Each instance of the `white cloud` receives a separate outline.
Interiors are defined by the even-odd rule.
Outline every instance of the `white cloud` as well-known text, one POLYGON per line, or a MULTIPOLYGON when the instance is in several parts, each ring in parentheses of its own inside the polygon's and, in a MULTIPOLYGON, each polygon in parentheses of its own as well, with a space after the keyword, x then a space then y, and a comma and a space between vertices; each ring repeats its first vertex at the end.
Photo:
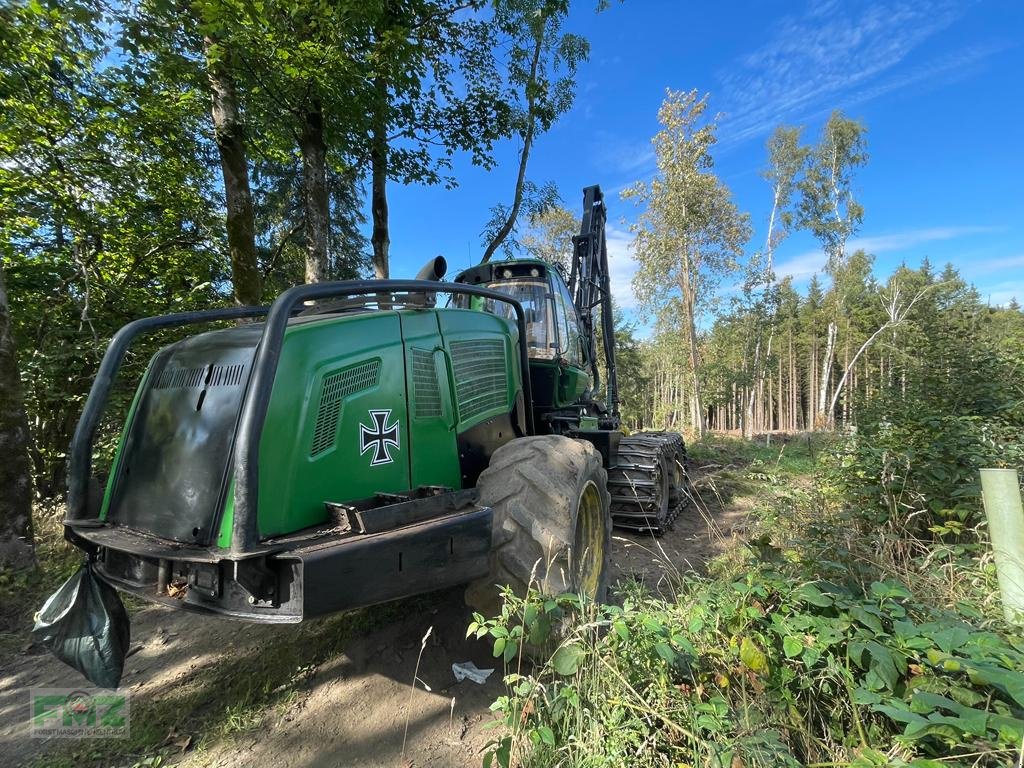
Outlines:
POLYGON ((613 297, 619 307, 625 310, 633 310, 637 308, 637 301, 632 289, 632 280, 638 269, 632 246, 632 236, 627 232, 610 225, 606 225, 606 241, 608 253, 610 280, 613 297))
POLYGON ((979 258, 971 260, 963 265, 961 271, 968 277, 991 274, 1006 270, 1017 268, 1024 267, 1024 253, 1012 256, 990 259, 979 258))
MULTIPOLYGON (((960 226, 958 227, 936 227, 883 234, 851 239, 847 244, 847 252, 851 253, 857 250, 863 250, 870 254, 905 251, 930 242, 945 241, 969 235, 998 231, 997 227, 981 226, 960 226)), ((776 264, 775 271, 779 278, 790 277, 797 281, 808 278, 822 270, 827 260, 824 252, 820 249, 802 253, 782 260, 776 264)))
POLYGON ((896 72, 925 41, 953 25, 964 12, 966 5, 947 0, 887 0, 858 6, 847 2, 813 3, 805 13, 789 15, 778 20, 763 46, 740 58, 732 67, 719 73, 721 104, 725 114, 722 124, 722 143, 735 143, 762 135, 781 122, 797 120, 832 108, 839 100, 846 106, 872 99, 891 91, 944 76, 959 77, 968 66, 1002 48, 977 46, 954 53, 947 50, 941 58, 924 64, 911 71, 896 72))

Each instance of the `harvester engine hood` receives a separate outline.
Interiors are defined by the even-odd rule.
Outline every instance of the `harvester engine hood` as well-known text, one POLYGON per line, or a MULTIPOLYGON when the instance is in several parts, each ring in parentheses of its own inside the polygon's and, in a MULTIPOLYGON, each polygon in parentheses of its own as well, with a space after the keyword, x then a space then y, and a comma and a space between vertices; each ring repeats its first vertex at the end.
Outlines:
POLYGON ((204 546, 211 544, 227 492, 234 436, 256 346, 262 333, 262 323, 196 335, 163 348, 153 358, 134 411, 104 504, 106 521, 176 541, 204 546))

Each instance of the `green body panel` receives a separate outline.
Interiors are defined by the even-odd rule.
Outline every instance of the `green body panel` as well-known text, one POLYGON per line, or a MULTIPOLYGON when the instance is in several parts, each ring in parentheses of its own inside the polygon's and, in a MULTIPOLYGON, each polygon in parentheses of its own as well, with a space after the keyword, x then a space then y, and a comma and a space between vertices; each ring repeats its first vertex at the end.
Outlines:
MULTIPOLYGON (((287 326, 260 441, 257 521, 261 539, 289 534, 327 521, 325 502, 348 502, 368 498, 378 493, 400 493, 423 485, 461 488, 463 473, 460 461, 458 436, 481 423, 513 410, 522 387, 516 325, 490 313, 456 308, 391 310, 299 318, 287 326)), ((213 508, 193 505, 198 521, 218 507, 211 543, 222 549, 230 547, 234 512, 234 480, 231 474, 231 455, 215 455, 224 462, 223 485, 209 489, 205 498, 214 497, 213 508)), ((116 490, 118 461, 124 457, 127 434, 147 388, 157 386, 148 369, 131 407, 104 500, 103 514, 116 490)), ((186 440, 197 446, 207 444, 201 419, 194 430, 167 430, 168 440, 186 440)), ((224 349, 238 342, 238 330, 214 331, 206 340, 216 352, 217 334, 224 334, 224 349)), ((194 398, 196 388, 163 386, 164 397, 194 398)), ((148 532, 161 535, 160 500, 156 498, 148 532)), ((232 419, 222 410, 216 418, 232 419)))
POLYGON ((456 420, 450 360, 441 335, 437 312, 403 312, 401 316, 402 331, 406 354, 407 394, 410 403, 411 445, 410 459, 411 487, 426 485, 440 485, 458 489, 462 486, 455 435, 456 420))
POLYGON ((135 393, 125 420, 125 424, 120 436, 117 449, 112 461, 99 515, 99 520, 106 520, 113 490, 114 484, 118 474, 118 467, 130 429, 143 393, 145 391, 152 367, 151 363, 146 369, 135 393))
POLYGON ((554 385, 551 406, 558 408, 564 408, 579 402, 580 398, 590 385, 590 376, 586 371, 574 366, 568 366, 554 360, 542 359, 531 359, 530 363, 531 369, 541 369, 553 379, 554 385))
POLYGON ((490 418, 510 411, 515 403, 517 393, 521 388, 522 377, 519 360, 518 331, 512 323, 489 313, 460 309, 437 310, 438 320, 453 374, 456 417, 456 432, 461 433, 490 418))
MULTIPOLYGON (((400 492, 423 485, 462 487, 456 434, 512 408, 521 385, 515 329, 506 320, 484 313, 455 309, 371 313, 292 325, 287 331, 261 441, 258 520, 261 537, 285 534, 326 521, 325 501, 347 502, 369 497, 379 492, 400 492), (327 400, 325 383, 361 369, 374 362, 375 375, 363 378, 361 387, 339 399, 336 421, 329 435, 320 434, 322 449, 314 452, 318 420, 327 400), (361 427, 373 428, 372 410, 391 411, 385 427, 397 427, 397 445, 388 445, 388 463, 370 464, 375 450, 360 451, 361 427), (478 345, 503 350, 501 366, 494 361, 490 370, 499 374, 490 380, 456 380, 460 360, 474 360, 470 374, 479 373, 478 345), (496 393, 484 409, 476 397, 490 385, 496 393)), ((233 481, 221 517, 217 546, 229 547, 233 514, 233 481)))
POLYGON ((563 366, 560 371, 557 392, 557 406, 562 407, 577 403, 590 386, 591 380, 589 374, 580 368, 573 366, 563 366))
POLYGON ((223 549, 228 549, 231 545, 231 531, 233 522, 234 510, 234 493, 235 487, 234 480, 232 477, 227 489, 225 505, 223 510, 216 540, 216 546, 223 549))
POLYGON ((263 538, 290 532, 326 521, 325 501, 343 501, 369 497, 378 492, 399 492, 410 488, 408 419, 401 323, 397 312, 377 312, 342 318, 290 325, 286 334, 260 444, 258 524, 263 538), (377 369, 376 376, 365 377, 370 384, 341 399, 333 434, 327 436, 328 447, 313 455, 314 435, 320 410, 332 408, 325 388, 326 378, 351 372, 368 363, 377 369), (398 424, 398 447, 390 447, 391 462, 370 468, 368 456, 360 454, 360 424, 373 427, 369 410, 391 410, 386 425, 398 424))

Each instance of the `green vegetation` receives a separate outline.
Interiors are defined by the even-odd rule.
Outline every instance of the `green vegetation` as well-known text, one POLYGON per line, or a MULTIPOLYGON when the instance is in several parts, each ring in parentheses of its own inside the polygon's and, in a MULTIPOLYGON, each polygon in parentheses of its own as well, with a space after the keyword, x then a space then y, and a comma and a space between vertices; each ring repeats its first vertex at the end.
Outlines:
POLYGON ((616 606, 581 605, 577 597, 506 596, 500 617, 476 617, 468 632, 491 637, 506 666, 507 694, 493 703, 498 729, 485 763, 506 766, 915 766, 925 768, 1008 765, 1024 758, 1024 639, 1002 619, 981 506, 977 470, 981 466, 1019 466, 1024 445, 1024 397, 1020 350, 1024 335, 1016 317, 979 308, 963 285, 937 303, 925 303, 912 359, 886 347, 903 365, 896 370, 902 385, 855 407, 857 430, 844 436, 765 436, 755 441, 706 438, 690 448, 699 475, 713 476, 716 492, 757 497, 743 547, 712 561, 707 574, 679 573, 669 594, 654 595, 639 583, 622 584, 616 606))
POLYGON ((748 490, 760 488, 755 528, 746 548, 712 562, 709 575, 681 574, 668 601, 635 583, 622 587, 619 606, 580 606, 577 597, 506 596, 502 616, 472 624, 470 632, 491 636, 506 664, 508 691, 493 707, 502 725, 491 748, 496 765, 878 766, 1003 765, 1018 757, 1024 737, 1024 641, 1001 622, 994 599, 994 574, 984 546, 976 539, 953 546, 913 538, 906 529, 880 528, 831 489, 829 480, 841 475, 851 445, 843 441, 820 456, 814 482, 804 473, 811 461, 804 442, 802 452, 719 440, 694 446, 700 461, 715 458, 748 490), (552 627, 559 627, 557 648, 533 668, 519 650, 525 636, 532 652, 552 641, 552 627))

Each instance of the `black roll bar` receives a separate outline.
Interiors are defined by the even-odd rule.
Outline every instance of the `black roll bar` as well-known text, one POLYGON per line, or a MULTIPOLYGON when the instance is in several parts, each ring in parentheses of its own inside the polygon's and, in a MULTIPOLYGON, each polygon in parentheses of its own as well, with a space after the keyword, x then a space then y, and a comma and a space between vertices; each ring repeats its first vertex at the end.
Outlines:
POLYGON ((257 348, 235 440, 233 457, 235 488, 230 556, 237 559, 253 552, 259 542, 257 519, 259 445, 288 322, 293 313, 303 302, 363 294, 425 293, 461 294, 491 299, 511 305, 516 315, 525 416, 529 435, 535 433, 533 416, 525 315, 521 304, 507 294, 478 286, 420 280, 354 280, 298 285, 282 293, 270 307, 240 307, 175 314, 132 321, 117 332, 108 346, 72 441, 69 463, 67 525, 85 520, 88 483, 92 468, 92 452, 95 433, 105 408, 112 383, 131 343, 141 333, 159 328, 240 318, 266 316, 263 332, 257 348))

